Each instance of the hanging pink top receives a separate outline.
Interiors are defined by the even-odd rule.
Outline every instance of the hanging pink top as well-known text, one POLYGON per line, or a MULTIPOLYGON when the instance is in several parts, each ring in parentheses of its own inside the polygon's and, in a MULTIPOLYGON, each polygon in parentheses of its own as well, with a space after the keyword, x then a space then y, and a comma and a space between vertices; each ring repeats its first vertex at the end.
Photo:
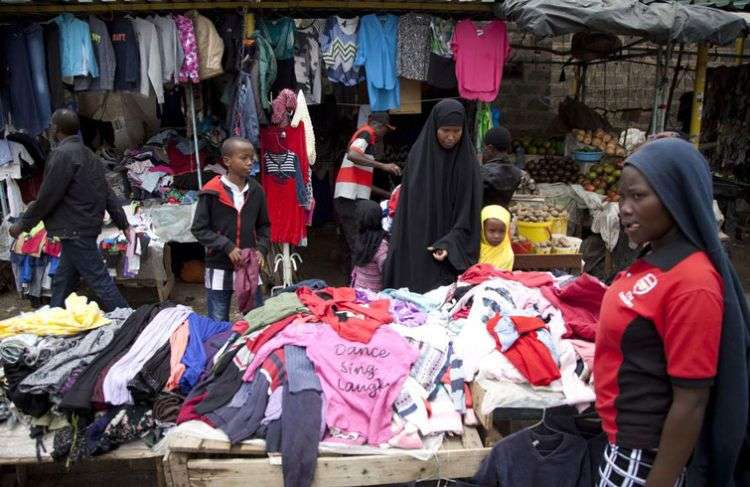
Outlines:
POLYGON ((451 45, 455 60, 459 92, 461 97, 470 100, 479 100, 485 102, 493 102, 498 94, 502 77, 504 64, 511 51, 507 35, 506 24, 498 20, 492 21, 483 27, 478 27, 472 20, 462 20, 456 24, 451 45))
POLYGON ((189 82, 196 83, 200 83, 199 70, 199 60, 193 22, 190 18, 180 15, 175 15, 174 18, 179 34, 179 39, 185 55, 183 65, 180 67, 177 79, 179 83, 185 83, 189 82))

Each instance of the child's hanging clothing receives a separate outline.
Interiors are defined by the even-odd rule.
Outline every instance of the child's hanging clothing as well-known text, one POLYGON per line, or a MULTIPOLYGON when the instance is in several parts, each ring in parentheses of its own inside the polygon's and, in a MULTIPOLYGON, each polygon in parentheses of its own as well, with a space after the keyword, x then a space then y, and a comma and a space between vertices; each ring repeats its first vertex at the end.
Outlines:
POLYGON ((511 215, 506 209, 498 205, 492 205, 484 208, 481 213, 481 220, 482 228, 479 264, 489 264, 500 270, 513 271, 514 255, 511 244, 510 231, 511 215), (505 226, 505 237, 499 245, 491 245, 488 240, 486 233, 486 221, 491 219, 500 220, 505 226))

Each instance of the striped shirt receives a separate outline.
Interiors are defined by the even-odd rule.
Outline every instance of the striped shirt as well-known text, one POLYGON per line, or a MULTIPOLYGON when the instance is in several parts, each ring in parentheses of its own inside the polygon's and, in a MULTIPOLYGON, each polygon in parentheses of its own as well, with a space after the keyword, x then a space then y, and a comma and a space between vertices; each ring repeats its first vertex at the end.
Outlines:
POLYGON ((205 288, 210 290, 219 291, 233 291, 234 281, 234 271, 230 270, 205 268, 205 288))
MULTIPOLYGON (((360 199, 369 199, 371 194, 373 179, 373 168, 361 165, 351 161, 348 157, 348 152, 344 157, 336 181, 334 198, 343 198, 355 200, 360 199)), ((349 146, 349 150, 353 150, 369 158, 373 158, 372 153, 374 147, 370 142, 370 134, 362 129, 357 135, 349 146)))

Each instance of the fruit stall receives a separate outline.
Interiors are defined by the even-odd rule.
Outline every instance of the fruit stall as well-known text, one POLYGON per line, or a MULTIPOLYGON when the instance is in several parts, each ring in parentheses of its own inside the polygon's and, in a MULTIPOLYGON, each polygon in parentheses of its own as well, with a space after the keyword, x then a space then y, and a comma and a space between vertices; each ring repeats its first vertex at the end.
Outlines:
POLYGON ((536 190, 534 195, 516 194, 509 209, 513 216, 513 232, 512 243, 515 254, 520 257, 515 268, 524 270, 553 268, 564 263, 566 268, 579 270, 582 264, 581 247, 583 237, 591 233, 600 233, 610 251, 618 239, 619 213, 617 207, 619 196, 618 187, 624 161, 628 153, 625 142, 627 131, 620 135, 600 128, 595 130, 574 129, 564 136, 543 139, 530 137, 520 138, 513 147, 517 157, 523 157, 524 168, 533 180, 536 190))

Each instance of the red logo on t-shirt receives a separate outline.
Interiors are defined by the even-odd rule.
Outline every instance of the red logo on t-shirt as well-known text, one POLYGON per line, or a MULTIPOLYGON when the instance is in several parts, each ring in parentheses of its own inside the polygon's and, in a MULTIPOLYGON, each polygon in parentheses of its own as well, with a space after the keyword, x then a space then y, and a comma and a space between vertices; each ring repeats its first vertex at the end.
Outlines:
POLYGON ((648 273, 636 282, 631 291, 624 292, 620 292, 619 296, 623 303, 631 309, 634 305, 633 301, 636 296, 642 296, 647 294, 653 290, 658 284, 658 280, 654 274, 648 273))

